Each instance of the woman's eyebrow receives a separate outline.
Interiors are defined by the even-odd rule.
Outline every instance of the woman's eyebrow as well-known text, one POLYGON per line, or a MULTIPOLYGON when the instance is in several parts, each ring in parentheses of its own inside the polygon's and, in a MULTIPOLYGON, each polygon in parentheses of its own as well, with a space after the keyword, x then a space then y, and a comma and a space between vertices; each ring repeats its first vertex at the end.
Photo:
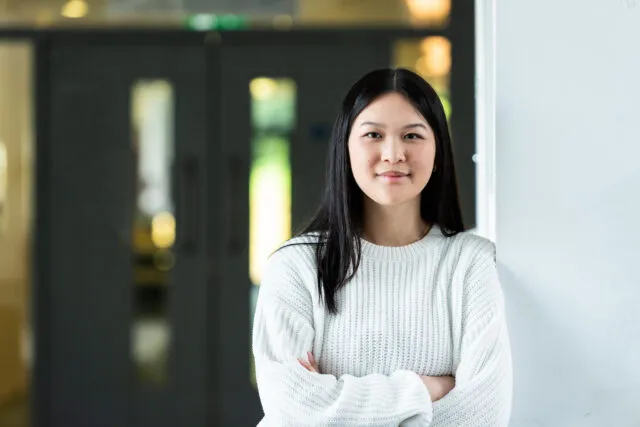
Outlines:
MULTIPOLYGON (((368 126, 382 127, 382 128, 386 127, 384 124, 375 122, 367 121, 360 123, 360 127, 370 125, 368 126)), ((413 123, 407 125, 403 127, 403 129, 416 128, 418 127, 426 130, 427 128, 424 124, 420 123, 413 123)))

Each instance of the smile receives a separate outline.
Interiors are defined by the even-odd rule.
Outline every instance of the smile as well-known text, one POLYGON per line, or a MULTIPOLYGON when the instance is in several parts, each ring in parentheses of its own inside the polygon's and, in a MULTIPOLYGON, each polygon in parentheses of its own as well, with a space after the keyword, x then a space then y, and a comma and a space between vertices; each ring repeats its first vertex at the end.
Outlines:
POLYGON ((395 172, 391 172, 387 173, 377 174, 376 177, 386 182, 391 183, 395 183, 400 182, 410 177, 410 174, 407 174, 395 172))

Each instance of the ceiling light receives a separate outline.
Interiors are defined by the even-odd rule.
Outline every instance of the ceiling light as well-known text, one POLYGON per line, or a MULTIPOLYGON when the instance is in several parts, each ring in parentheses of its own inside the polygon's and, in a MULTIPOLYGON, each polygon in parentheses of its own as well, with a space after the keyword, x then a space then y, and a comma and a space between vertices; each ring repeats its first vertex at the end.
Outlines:
POLYGON ((89 10, 89 6, 85 0, 68 0, 66 4, 62 7, 61 14, 64 17, 73 19, 80 18, 87 16, 89 10))

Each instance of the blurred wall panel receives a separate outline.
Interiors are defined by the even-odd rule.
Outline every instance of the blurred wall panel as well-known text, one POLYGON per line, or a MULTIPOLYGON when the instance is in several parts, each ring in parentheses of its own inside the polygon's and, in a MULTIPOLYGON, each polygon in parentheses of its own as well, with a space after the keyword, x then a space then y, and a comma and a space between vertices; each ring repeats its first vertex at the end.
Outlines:
POLYGON ((303 22, 314 23, 327 23, 327 22, 340 24, 351 23, 355 24, 370 23, 396 23, 404 21, 408 18, 408 14, 407 9, 403 1, 375 0, 324 0, 320 1, 316 0, 298 0, 298 19, 303 22))
POLYGON ((23 338, 29 335, 28 312, 30 273, 31 204, 33 166, 31 108, 31 46, 25 43, 0 43, 0 422, 4 404, 26 395, 28 380, 28 356, 23 338))

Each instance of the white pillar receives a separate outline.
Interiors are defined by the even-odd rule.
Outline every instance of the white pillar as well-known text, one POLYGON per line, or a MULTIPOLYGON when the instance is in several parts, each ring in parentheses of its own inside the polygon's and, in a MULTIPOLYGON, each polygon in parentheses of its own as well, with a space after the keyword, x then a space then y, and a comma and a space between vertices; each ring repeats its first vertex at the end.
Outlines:
POLYGON ((476 165, 476 233, 491 240, 496 242, 495 227, 495 115, 495 0, 475 0, 476 46, 476 151, 475 159, 476 165))
POLYGON ((633 426, 640 421, 640 268, 640 50, 640 3, 636 0, 505 0, 496 4, 496 206, 499 267, 507 299, 515 369, 513 426, 633 426))

